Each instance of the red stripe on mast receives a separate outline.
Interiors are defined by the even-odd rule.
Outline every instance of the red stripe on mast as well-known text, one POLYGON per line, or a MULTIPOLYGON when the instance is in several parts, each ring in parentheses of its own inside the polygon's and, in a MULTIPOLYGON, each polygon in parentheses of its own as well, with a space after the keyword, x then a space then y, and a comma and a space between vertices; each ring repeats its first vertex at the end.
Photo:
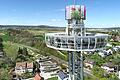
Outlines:
POLYGON ((86 19, 86 6, 84 6, 84 19, 86 19))

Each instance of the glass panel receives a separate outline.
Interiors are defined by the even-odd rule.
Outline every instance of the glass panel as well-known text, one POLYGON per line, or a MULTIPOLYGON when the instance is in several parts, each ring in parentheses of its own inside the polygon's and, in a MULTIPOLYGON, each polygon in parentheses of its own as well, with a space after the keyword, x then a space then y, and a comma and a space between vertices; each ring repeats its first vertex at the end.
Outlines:
POLYGON ((79 39, 76 39, 76 45, 77 49, 81 49, 81 38, 77 38, 79 39))
POLYGON ((88 38, 84 38, 82 41, 82 49, 88 49, 88 38))
POLYGON ((68 46, 70 49, 74 49, 74 38, 69 38, 68 41, 68 46))
POLYGON ((102 41, 103 43, 102 38, 97 38, 97 43, 96 47, 98 48, 102 48, 103 44, 102 41))
POLYGON ((63 38, 61 38, 62 44, 62 48, 67 48, 67 38, 65 37, 63 38))
POLYGON ((89 49, 94 49, 95 45, 95 38, 90 38, 90 42, 89 49))
POLYGON ((54 37, 50 37, 50 45, 53 46, 54 46, 54 37))
POLYGON ((81 29, 77 28, 75 30, 75 34, 78 34, 80 37, 81 31, 81 29))

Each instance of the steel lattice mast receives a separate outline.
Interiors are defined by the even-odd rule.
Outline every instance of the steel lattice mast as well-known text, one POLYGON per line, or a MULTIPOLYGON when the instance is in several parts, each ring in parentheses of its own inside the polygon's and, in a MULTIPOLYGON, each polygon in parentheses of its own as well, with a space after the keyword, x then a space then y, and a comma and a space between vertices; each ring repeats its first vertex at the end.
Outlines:
POLYGON ((84 25, 84 20, 86 20, 86 7, 82 5, 81 6, 79 5, 75 5, 75 0, 74 1, 74 5, 72 5, 66 6, 65 13, 66 19, 68 24, 66 28, 66 32, 64 33, 49 33, 45 34, 45 37, 46 45, 51 48, 59 50, 66 50, 68 52, 69 56, 68 63, 69 63, 68 67, 69 65, 69 80, 84 80, 83 75, 84 75, 83 72, 83 51, 90 51, 99 50, 104 48, 107 42, 107 39, 108 35, 104 34, 98 34, 90 33, 86 33, 84 25))
MULTIPOLYGON (((82 51, 69 51, 69 80, 83 80, 83 58, 82 51)), ((78 15, 74 13, 76 12, 74 12, 71 16, 74 18, 68 19, 68 31, 67 29, 68 33, 68 36, 72 36, 71 35, 75 36, 75 37, 74 38, 75 41, 77 41, 77 37, 76 36, 77 36, 81 35, 79 36, 84 36, 85 35, 83 18, 77 19, 78 18, 74 16, 76 16, 78 15)), ((79 47, 75 46, 78 44, 76 42, 74 44, 74 48, 78 49, 77 48, 79 47)), ((75 11, 76 7, 75 9, 76 6, 75 5, 72 7, 74 11, 75 11)), ((82 46, 81 47, 82 49, 82 46)))

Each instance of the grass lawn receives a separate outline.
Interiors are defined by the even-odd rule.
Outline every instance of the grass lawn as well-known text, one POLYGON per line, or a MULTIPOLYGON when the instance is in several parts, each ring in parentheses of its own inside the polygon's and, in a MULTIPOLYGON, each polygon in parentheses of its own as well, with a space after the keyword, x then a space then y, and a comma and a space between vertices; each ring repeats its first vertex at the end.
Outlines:
POLYGON ((58 80, 58 78, 56 77, 52 77, 52 78, 47 79, 49 80, 58 80))
MULTIPOLYGON (((7 41, 8 42, 3 42, 4 48, 5 53, 6 51, 6 55, 14 61, 16 59, 19 47, 21 47, 21 48, 26 46, 18 44, 17 44, 7 41)), ((28 51, 29 54, 34 54, 35 53, 32 49, 28 48, 27 47, 28 51)))
POLYGON ((15 59, 17 56, 17 52, 19 47, 18 46, 13 44, 10 42, 3 42, 4 47, 4 51, 5 51, 7 56, 14 60, 15 60, 15 59))

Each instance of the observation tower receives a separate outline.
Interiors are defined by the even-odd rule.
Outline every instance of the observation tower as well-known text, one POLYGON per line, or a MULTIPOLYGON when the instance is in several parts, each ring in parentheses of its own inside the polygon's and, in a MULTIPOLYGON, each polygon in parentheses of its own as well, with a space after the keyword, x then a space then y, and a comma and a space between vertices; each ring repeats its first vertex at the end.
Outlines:
POLYGON ((83 5, 68 5, 70 6, 66 6, 65 13, 65 20, 66 18, 68 25, 67 23, 66 32, 56 33, 49 33, 45 34, 45 39, 47 47, 52 48, 58 50, 64 50, 68 52, 69 57, 68 61, 69 65, 68 64, 69 70, 69 80, 84 80, 83 77, 84 73, 83 72, 83 52, 86 51, 93 51, 103 49, 106 45, 108 36, 107 34, 95 33, 97 34, 93 33, 87 33, 84 26, 84 20, 86 20, 86 7, 83 5))

